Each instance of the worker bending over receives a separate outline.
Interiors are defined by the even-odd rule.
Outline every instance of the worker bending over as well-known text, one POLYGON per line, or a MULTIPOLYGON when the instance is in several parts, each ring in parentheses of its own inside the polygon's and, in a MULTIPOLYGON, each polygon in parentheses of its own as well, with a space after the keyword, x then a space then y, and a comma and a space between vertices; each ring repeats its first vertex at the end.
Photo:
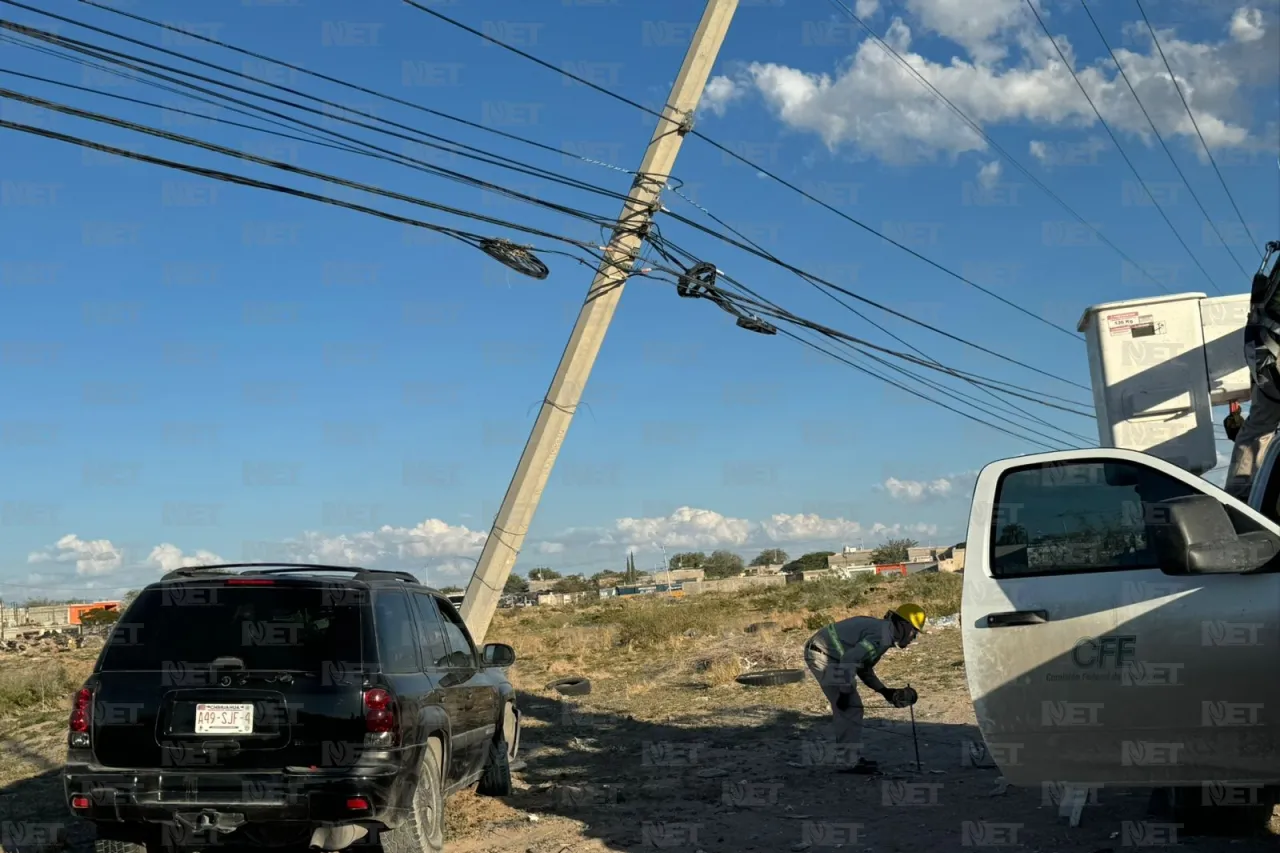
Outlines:
MULTIPOLYGON (((810 638, 805 647, 806 664, 832 706, 834 739, 837 744, 855 746, 860 743, 864 709, 854 681, 855 677, 896 707, 906 707, 915 703, 917 696, 911 688, 889 689, 875 675, 874 666, 891 646, 905 648, 922 632, 926 613, 916 604, 904 604, 881 619, 870 617, 854 617, 828 625, 810 638)), ((878 773, 878 763, 860 756, 856 763, 840 772, 878 773)))
POLYGON ((1228 437, 1235 441, 1225 483, 1226 492, 1244 502, 1248 503, 1253 477, 1264 452, 1280 424, 1280 264, 1273 264, 1270 275, 1264 273, 1268 261, 1280 248, 1280 241, 1268 242, 1262 265, 1252 281, 1249 312, 1245 328, 1245 357, 1251 373, 1251 391, 1249 412, 1242 425, 1235 411, 1225 422, 1228 437))

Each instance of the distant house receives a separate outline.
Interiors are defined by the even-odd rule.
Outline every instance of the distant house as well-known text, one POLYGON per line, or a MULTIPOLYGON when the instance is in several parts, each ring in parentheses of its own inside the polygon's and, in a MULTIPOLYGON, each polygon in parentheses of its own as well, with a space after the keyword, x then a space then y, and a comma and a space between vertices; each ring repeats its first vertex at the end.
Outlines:
POLYGON ((845 547, 841 553, 827 556, 827 568, 842 574, 852 570, 870 571, 873 565, 871 549, 856 549, 845 547))
POLYGON ((536 595, 542 593, 550 592, 559 579, 553 580, 528 580, 529 587, 527 591, 531 594, 536 595))
POLYGON ((965 560, 965 549, 961 547, 948 549, 947 553, 939 559, 938 564, 939 571, 946 572, 963 572, 965 560))
POLYGON ((940 548, 936 546, 921 546, 908 548, 908 553, 907 562, 911 563, 916 562, 927 562, 937 560, 939 553, 945 549, 940 548))
POLYGON ((638 579, 638 583, 644 585, 663 583, 672 582, 670 583, 699 582, 705 580, 705 569, 696 569, 680 568, 682 569, 658 570, 641 575, 638 579))
POLYGON ((772 564, 770 565, 748 566, 744 569, 743 576, 767 576, 780 574, 784 564, 772 564))

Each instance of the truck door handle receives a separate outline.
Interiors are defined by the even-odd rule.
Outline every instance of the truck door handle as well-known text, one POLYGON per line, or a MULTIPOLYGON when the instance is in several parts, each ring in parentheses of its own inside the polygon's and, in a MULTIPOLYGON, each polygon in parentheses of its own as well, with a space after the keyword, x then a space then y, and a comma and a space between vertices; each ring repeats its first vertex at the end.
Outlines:
POLYGON ((987 628, 999 627, 1042 624, 1049 621, 1049 616, 1046 610, 1025 610, 1000 613, 992 613, 987 616, 987 628))

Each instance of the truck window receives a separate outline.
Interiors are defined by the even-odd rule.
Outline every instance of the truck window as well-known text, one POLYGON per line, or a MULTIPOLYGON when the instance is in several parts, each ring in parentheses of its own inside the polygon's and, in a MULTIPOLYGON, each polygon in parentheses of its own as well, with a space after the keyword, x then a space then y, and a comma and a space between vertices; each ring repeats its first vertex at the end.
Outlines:
POLYGON ((470 669, 477 666, 475 651, 466 634, 464 624, 454 608, 449 602, 441 599, 435 599, 442 618, 442 624, 450 649, 449 659, 453 667, 470 669))
POLYGON ((377 590, 374 599, 375 624, 382 670, 387 673, 414 673, 419 671, 416 630, 409 608, 408 596, 400 589, 377 590))
POLYGON ((1074 460, 1016 468, 1005 473, 997 485, 993 514, 990 565, 995 578, 1159 568, 1147 543, 1146 524, 1155 520, 1155 502, 1199 493, 1194 487, 1151 468, 1127 462, 1074 460))
POLYGON ((449 656, 450 651, 445 638, 441 617, 432 596, 425 593, 414 593, 413 598, 417 607, 419 639, 422 655, 424 668, 441 667, 450 667, 449 656))
POLYGON ((151 670, 162 671, 171 666, 208 664, 218 657, 239 657, 248 670, 284 670, 318 672, 335 662, 357 663, 361 658, 361 603, 338 600, 326 588, 294 585, 265 586, 183 585, 145 589, 128 609, 109 637, 101 661, 101 671, 151 670))

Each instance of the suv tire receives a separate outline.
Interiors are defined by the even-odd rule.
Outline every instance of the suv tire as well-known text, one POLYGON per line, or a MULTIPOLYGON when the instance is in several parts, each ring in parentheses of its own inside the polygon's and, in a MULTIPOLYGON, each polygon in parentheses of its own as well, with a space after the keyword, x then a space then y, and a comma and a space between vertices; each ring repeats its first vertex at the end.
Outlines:
POLYGON ((419 777, 407 815, 399 828, 383 832, 381 838, 384 853, 442 853, 444 845, 444 799, 442 795, 441 772, 441 753, 437 741, 431 740, 424 751, 419 777))

